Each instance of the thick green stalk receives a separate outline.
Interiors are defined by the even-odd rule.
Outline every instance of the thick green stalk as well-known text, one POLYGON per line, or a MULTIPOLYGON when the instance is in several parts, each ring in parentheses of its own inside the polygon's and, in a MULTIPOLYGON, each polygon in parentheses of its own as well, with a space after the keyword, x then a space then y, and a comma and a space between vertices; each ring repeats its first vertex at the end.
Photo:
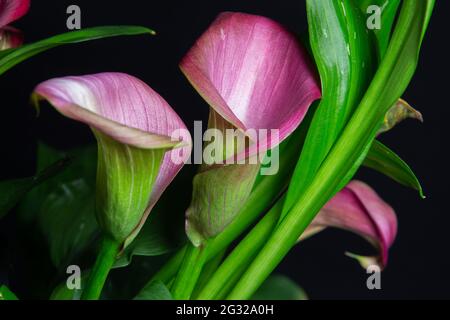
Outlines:
POLYGON ((186 250, 184 258, 180 268, 173 284, 172 288, 172 292, 174 299, 179 300, 189 300, 206 261, 205 248, 203 247, 196 247, 190 243, 186 250))
POLYGON ((118 254, 120 246, 120 243, 119 243, 108 236, 103 236, 102 242, 98 256, 94 266, 91 272, 86 285, 82 293, 81 300, 97 300, 99 299, 106 280, 110 270, 112 267, 118 254))
POLYGON ((198 297, 199 293, 203 290, 204 286, 209 282, 211 278, 215 273, 218 268, 221 264, 226 253, 226 250, 223 250, 223 251, 206 263, 200 276, 197 282, 197 284, 191 296, 191 299, 195 300, 199 298, 198 297))
POLYGON ((399 18, 397 25, 387 52, 373 80, 360 105, 357 109, 340 137, 323 163, 313 181, 299 198, 297 203, 281 222, 269 240, 230 294, 228 299, 248 299, 270 274, 288 252, 322 207, 351 177, 358 166, 364 153, 368 149, 376 134, 384 115, 405 90, 416 68, 419 50, 435 1, 427 1, 405 0, 399 18))
POLYGON ((245 237, 220 266, 203 289, 198 296, 198 300, 205 300, 216 299, 224 286, 228 285, 232 282, 232 278, 236 275, 237 270, 245 270, 245 266, 249 265, 252 260, 264 244, 267 239, 270 235, 280 216, 284 201, 284 197, 277 202, 277 203, 265 216, 249 234, 245 237))
POLYGON ((247 269, 248 265, 243 265, 241 266, 240 266, 232 272, 230 279, 229 277, 229 282, 225 283, 217 294, 213 300, 224 300, 232 290, 233 289, 235 285, 247 269))

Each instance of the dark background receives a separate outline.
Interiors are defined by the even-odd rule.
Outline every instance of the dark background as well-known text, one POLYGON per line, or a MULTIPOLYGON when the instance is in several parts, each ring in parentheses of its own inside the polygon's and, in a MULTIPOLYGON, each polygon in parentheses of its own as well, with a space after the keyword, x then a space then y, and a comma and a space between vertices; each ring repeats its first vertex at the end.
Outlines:
MULTIPOLYGON (((177 63, 220 11, 240 11, 267 16, 284 24, 299 33, 306 31, 305 1, 242 0, 186 1, 144 1, 140 0, 110 1, 41 0, 32 2, 32 8, 28 15, 13 25, 24 31, 27 43, 66 31, 66 7, 71 4, 80 5, 82 12, 82 27, 118 24, 131 24, 151 27, 159 33, 156 37, 144 36, 107 39, 54 49, 19 65, 0 78, 1 101, 1 119, 0 134, 2 146, 0 178, 13 178, 31 175, 34 171, 36 141, 40 139, 55 147, 66 148, 93 142, 93 138, 88 128, 63 118, 50 108, 43 108, 39 119, 27 101, 35 85, 44 80, 54 77, 112 71, 125 72, 139 77, 162 95, 191 128, 194 120, 207 120, 208 107, 182 76, 177 63)), ((417 72, 404 98, 424 114, 424 125, 409 119, 381 139, 409 163, 423 183, 427 199, 422 201, 416 192, 403 187, 379 174, 362 169, 358 176, 373 186, 396 210, 399 220, 399 234, 390 252, 390 262, 382 277, 382 290, 370 291, 366 288, 367 275, 356 262, 344 256, 345 251, 371 253, 371 247, 356 236, 338 230, 328 230, 303 243, 290 253, 278 270, 296 280, 313 299, 345 298, 384 299, 450 298, 450 260, 448 253, 450 219, 447 205, 449 198, 448 190, 447 141, 449 112, 446 94, 448 90, 448 51, 441 45, 448 41, 447 1, 438 1, 425 39, 417 72)))

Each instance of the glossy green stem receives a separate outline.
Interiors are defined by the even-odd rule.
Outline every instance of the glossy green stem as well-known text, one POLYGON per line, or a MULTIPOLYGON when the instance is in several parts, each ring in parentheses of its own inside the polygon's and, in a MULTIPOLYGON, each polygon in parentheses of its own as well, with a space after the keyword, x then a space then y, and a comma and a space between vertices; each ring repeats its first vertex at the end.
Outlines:
POLYGON ((179 271, 176 277, 172 287, 172 292, 174 299, 179 300, 189 300, 206 261, 205 248, 203 247, 195 247, 194 245, 190 244, 187 248, 179 271))
POLYGON ((278 221, 280 216, 284 201, 284 197, 277 202, 277 203, 228 256, 224 262, 220 266, 200 293, 198 297, 199 300, 205 300, 216 299, 224 286, 232 284, 232 279, 236 276, 237 270, 245 270, 244 267, 248 266, 267 240, 278 221))
POLYGON ((195 300, 198 299, 198 296, 204 287, 210 280, 222 262, 226 252, 226 250, 223 250, 223 251, 206 263, 200 276, 197 282, 196 286, 192 295, 191 294, 191 299, 195 300))
MULTIPOLYGON (((265 177, 260 183, 257 188, 253 191, 246 204, 234 221, 220 234, 210 241, 206 250, 206 262, 224 250, 250 226, 274 201, 283 189, 283 185, 286 183, 286 179, 289 179, 289 175, 281 173, 281 174, 265 177)), ((175 276, 182 262, 185 251, 188 245, 181 249, 160 269, 156 275, 151 278, 147 284, 157 280, 167 283, 175 276)))
POLYGON ((213 300, 224 300, 232 290, 241 277, 247 269, 248 265, 242 265, 237 268, 237 269, 233 270, 228 282, 224 284, 213 300))
POLYGON ((82 300, 98 300, 100 296, 108 275, 115 261, 119 251, 120 243, 116 241, 108 236, 104 236, 101 245, 100 250, 93 268, 90 274, 86 285, 83 290, 81 297, 82 300))

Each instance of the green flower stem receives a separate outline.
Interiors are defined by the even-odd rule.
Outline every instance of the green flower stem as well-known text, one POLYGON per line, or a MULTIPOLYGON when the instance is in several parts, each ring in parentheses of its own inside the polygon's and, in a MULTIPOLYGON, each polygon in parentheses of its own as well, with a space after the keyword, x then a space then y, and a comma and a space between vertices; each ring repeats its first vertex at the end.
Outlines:
MULTIPOLYGON (((206 261, 208 261, 224 250, 237 238, 253 223, 260 217, 274 201, 284 188, 284 183, 289 176, 280 171, 278 175, 268 176, 264 177, 252 193, 243 209, 235 219, 224 231, 209 242, 206 251, 206 261)), ((157 274, 152 277, 148 284, 156 280, 159 280, 167 284, 176 274, 183 260, 184 254, 188 245, 182 248, 159 270, 157 274)))
POLYGON ((199 300, 204 300, 217 299, 220 292, 223 287, 232 283, 232 279, 238 272, 237 270, 245 271, 245 267, 249 265, 258 252, 262 247, 276 225, 280 216, 284 201, 284 197, 277 202, 277 203, 265 216, 257 225, 239 244, 220 266, 200 293, 198 297, 199 300))
POLYGON ((174 299, 179 300, 189 300, 206 261, 205 247, 196 247, 190 243, 187 248, 179 271, 176 277, 172 287, 172 292, 174 299))
POLYGON ((233 270, 229 279, 229 282, 225 283, 220 289, 215 296, 214 300, 224 300, 232 290, 241 277, 247 269, 249 265, 242 265, 237 268, 237 269, 233 270))
POLYGON ((102 240, 101 247, 94 266, 90 274, 86 285, 82 293, 81 300, 98 300, 100 296, 109 272, 113 265, 119 252, 121 244, 114 240, 110 237, 105 235, 102 240))
POLYGON ((197 284, 191 296, 191 299, 196 300, 199 294, 207 283, 209 282, 212 276, 213 276, 217 269, 221 264, 226 253, 226 250, 221 251, 218 255, 211 259, 206 263, 200 276, 197 282, 197 284))
POLYGON ((244 274, 228 297, 228 299, 249 299, 257 289, 281 261, 313 219, 322 206, 334 195, 340 187, 350 179, 374 138, 384 115, 392 104, 399 98, 406 88, 416 68, 420 45, 435 1, 427 1, 405 0, 388 50, 368 90, 341 136, 323 163, 312 182, 298 200, 297 204, 293 208, 281 222, 264 247, 244 274))

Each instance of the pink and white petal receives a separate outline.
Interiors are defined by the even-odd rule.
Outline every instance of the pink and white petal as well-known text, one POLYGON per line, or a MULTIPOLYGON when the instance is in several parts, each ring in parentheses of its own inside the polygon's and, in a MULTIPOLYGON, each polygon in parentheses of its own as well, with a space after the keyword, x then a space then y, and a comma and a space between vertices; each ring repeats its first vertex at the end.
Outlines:
POLYGON ((377 231, 377 236, 376 240, 380 243, 382 251, 381 252, 381 260, 384 266, 387 264, 388 258, 388 251, 395 240, 397 233, 398 224, 397 217, 393 208, 380 198, 378 194, 368 185, 360 181, 352 181, 347 186, 359 199, 362 204, 365 208, 377 231))
POLYGON ((180 148, 166 152, 153 188, 148 208, 145 217, 149 214, 150 210, 190 156, 192 141, 186 126, 175 112, 163 98, 142 81, 129 75, 121 73, 101 73, 92 75, 51 79, 38 85, 35 90, 35 98, 48 100, 59 112, 68 117, 86 124, 102 132, 119 142, 139 148, 145 149, 162 148, 180 148), (183 133, 177 136, 180 140, 172 140, 173 132, 183 133), (172 161, 173 157, 179 160, 176 162, 172 161))
POLYGON ((388 259, 388 251, 395 239, 397 231, 397 219, 394 210, 376 194, 374 190, 364 183, 359 181, 352 181, 348 185, 326 204, 305 232, 301 239, 302 240, 328 227, 340 228, 346 230, 359 234, 378 248, 380 253, 378 259, 379 264, 383 267, 386 266, 388 259))
POLYGON ((23 36, 21 32, 19 30, 9 26, 5 26, 7 27, 0 28, 0 51, 12 48, 16 48, 22 45, 23 41, 23 36))
POLYGON ((176 123, 181 121, 166 102, 155 92, 140 80, 125 74, 115 73, 103 73, 101 74, 78 77, 69 77, 53 79, 44 82, 36 87, 35 93, 39 98, 48 100, 58 111, 67 117, 82 122, 99 130, 119 142, 144 149, 175 147, 179 142, 170 140, 171 131, 178 127, 176 123))
MULTIPOLYGON (((215 111, 232 124, 243 131, 250 129, 279 129, 279 142, 283 141, 300 124, 312 102, 320 97, 320 90, 314 68, 306 52, 301 46, 296 37, 281 25, 265 17, 240 13, 222 13, 196 43, 179 65, 189 80, 215 111)), ((260 151, 275 147, 270 141, 260 141, 260 151)))
POLYGON ((30 5, 30 0, 0 0, 0 27, 3 27, 20 18, 28 12, 30 5))

